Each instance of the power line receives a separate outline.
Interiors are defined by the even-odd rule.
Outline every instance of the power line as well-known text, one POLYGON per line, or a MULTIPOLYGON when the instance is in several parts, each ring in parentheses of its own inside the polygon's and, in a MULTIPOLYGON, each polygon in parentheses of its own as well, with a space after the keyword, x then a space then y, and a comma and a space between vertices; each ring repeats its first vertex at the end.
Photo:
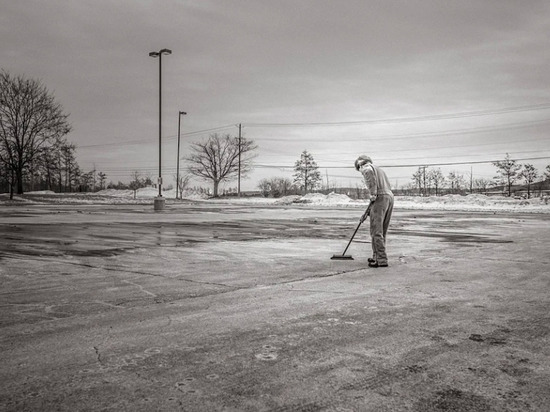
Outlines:
POLYGON ((314 126, 334 126, 360 124, 396 123, 414 122, 434 120, 452 119, 459 118, 474 117, 525 111, 545 110, 550 108, 550 103, 545 103, 541 104, 511 107, 497 109, 452 113, 437 115, 430 115, 410 117, 393 118, 366 120, 350 121, 332 122, 292 123, 244 123, 244 127, 283 127, 314 126))
MULTIPOLYGON (((409 167, 428 166, 443 166, 460 165, 481 164, 485 164, 494 163, 498 161, 502 161, 502 159, 495 160, 472 161, 462 162, 448 162, 426 163, 420 164, 398 165, 381 165, 382 167, 391 168, 409 167)), ((510 159, 515 161, 534 160, 539 160, 550 159, 550 156, 546 156, 542 157, 533 157, 510 159)))
MULTIPOLYGON (((156 143, 151 139, 144 139, 140 140, 136 140, 121 142, 106 143, 102 144, 88 145, 78 146, 78 148, 86 148, 101 147, 129 145, 144 143, 156 143)), ((210 132, 217 131, 225 130, 234 127, 234 125, 227 125, 214 128, 207 129, 191 132, 186 133, 182 133, 181 136, 191 136, 198 135, 210 132)), ((178 135, 170 135, 163 138, 167 140, 175 139, 178 135)))
MULTIPOLYGON (((392 157, 392 160, 402 160, 425 159, 431 159, 459 157, 463 157, 464 155, 453 154, 453 155, 420 156, 408 157, 402 157, 400 158, 392 157)), ((463 146, 457 145, 458 146, 435 147, 429 149, 433 149, 444 150, 442 149, 456 148, 475 147, 487 145, 494 145, 492 144, 481 144, 473 146, 467 145, 463 146)), ((421 150, 428 150, 426 149, 405 149, 393 150, 392 148, 391 153, 402 152, 413 152, 421 150)), ((546 152, 550 150, 537 149, 537 150, 515 152, 519 154, 536 153, 546 152)), ((340 152, 341 153, 331 153, 331 155, 340 156, 353 155, 357 155, 357 152, 348 152, 344 153, 340 152)), ((316 161, 323 162, 339 162, 336 160, 328 160, 318 157, 316 161)), ((467 154, 467 156, 489 156, 488 152, 483 154, 467 154)), ((533 140, 525 140, 520 143, 529 142, 533 140)), ((377 151, 373 151, 373 153, 377 153, 377 151)))
MULTIPOLYGON (((393 168, 409 167, 438 166, 461 165, 479 164, 483 164, 494 163, 503 159, 498 159, 496 160, 466 161, 456 162, 443 162, 427 163, 425 162, 413 164, 403 164, 399 165, 381 164, 380 167, 393 168)), ((293 169, 295 166, 283 165, 256 164, 254 167, 270 168, 287 169, 293 169)), ((511 159, 516 161, 533 160, 539 160, 550 159, 550 156, 545 156, 541 157, 531 157, 511 159)), ((353 166, 322 166, 321 169, 353 169, 353 166)))
MULTIPOLYGON (((419 138, 436 136, 445 136, 470 133, 474 134, 481 133, 486 133, 495 131, 512 130, 530 127, 550 122, 549 118, 544 120, 528 122, 511 123, 500 126, 492 126, 458 129, 454 129, 438 132, 430 132, 406 134, 365 136, 361 136, 354 138, 338 139, 342 142, 362 141, 366 139, 370 142, 377 140, 393 140, 419 138)), ((146 143, 156 143, 151 139, 142 139, 140 140, 134 140, 118 142, 83 145, 78 146, 78 148, 89 148, 119 146, 146 143)), ((195 131, 181 134, 181 136, 194 136, 210 132, 226 130, 235 127, 233 124, 223 126, 195 131)), ((307 138, 302 138, 298 141, 281 138, 271 138, 255 137, 255 140, 264 141, 290 142, 319 141, 317 137, 307 138)), ((178 135, 169 135, 164 138, 170 140, 175 139, 178 135)))
MULTIPOLYGON (((210 132, 225 130, 234 128, 236 126, 234 125, 224 125, 226 126, 221 126, 214 128, 207 129, 196 131, 184 133, 181 134, 181 136, 189 136, 198 135, 210 132)), ((168 139, 172 139, 177 137, 177 135, 169 135, 165 137, 168 139)))
MULTIPOLYGON (((485 164, 494 163, 503 159, 498 160, 478 160, 451 162, 423 162, 397 165, 393 164, 381 164, 380 167, 393 168, 415 167, 432 166, 468 165, 475 164, 485 164)), ((122 168, 99 168, 103 172, 107 172, 114 173, 118 172, 125 173, 133 173, 134 171, 149 172, 156 172, 157 166, 150 166, 130 168, 126 167, 122 168)), ((294 165, 289 165, 269 164, 259 163, 254 165, 254 167, 259 168, 288 169, 294 169, 294 165)), ((538 157, 526 157, 511 159, 516 161, 535 160, 541 160, 550 159, 550 156, 542 156, 538 157)), ((353 169, 353 166, 319 166, 320 169, 353 169)), ((176 167, 163 167, 163 170, 169 172, 176 172, 176 167)), ((540 151, 530 151, 522 153, 529 153, 538 152, 540 151)), ((402 160, 409 160, 407 159, 399 159, 402 160)))
MULTIPOLYGON (((411 133, 386 135, 363 136, 338 138, 340 142, 368 141, 369 143, 375 141, 400 140, 405 139, 409 140, 414 138, 437 137, 469 134, 488 133, 498 131, 514 130, 532 127, 550 122, 550 119, 544 119, 544 120, 525 122, 510 123, 499 126, 484 126, 472 128, 453 129, 434 132, 411 133)), ((280 137, 274 138, 255 137, 255 140, 262 141, 291 142, 299 143, 305 141, 313 141, 320 142, 318 137, 302 138, 298 140, 286 139, 280 137)), ((331 143, 328 141, 322 141, 326 143, 331 143)))
MULTIPOLYGON (((515 112, 538 110, 542 110, 550 108, 550 103, 544 104, 525 106, 512 107, 493 110, 486 110, 470 112, 463 112, 439 115, 432 115, 413 117, 367 120, 344 122, 314 123, 253 123, 243 124, 243 126, 250 127, 279 127, 302 126, 333 126, 355 124, 396 123, 433 120, 458 118, 515 112)), ((370 141, 377 139, 383 140, 392 139, 407 139, 419 137, 442 136, 458 134, 475 133, 485 133, 493 131, 510 130, 520 128, 533 126, 539 124, 547 123, 550 119, 546 119, 541 121, 530 122, 512 123, 501 126, 492 126, 434 132, 380 136, 370 136, 360 137, 353 139, 348 138, 342 141, 353 141, 367 139, 370 141)), ((145 143, 154 143, 152 139, 142 139, 127 141, 95 144, 78 146, 78 148, 91 148, 129 145, 145 143)), ((220 131, 235 128, 234 124, 189 132, 180 134, 183 136, 193 136, 211 132, 220 131)), ((266 141, 292 141, 287 139, 273 138, 256 138, 257 140, 266 141)), ((164 138, 167 140, 175 139, 178 135, 169 135, 164 138)), ((310 139, 302 139, 299 141, 306 141, 310 139)), ((312 138, 311 140, 319 140, 316 138, 312 138)))

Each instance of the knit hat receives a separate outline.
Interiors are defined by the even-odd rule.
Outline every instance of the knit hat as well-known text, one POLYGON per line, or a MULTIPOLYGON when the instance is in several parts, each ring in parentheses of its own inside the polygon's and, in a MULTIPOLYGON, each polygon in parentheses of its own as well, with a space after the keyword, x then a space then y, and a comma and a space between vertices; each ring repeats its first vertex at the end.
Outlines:
POLYGON ((372 161, 370 157, 365 155, 361 155, 356 159, 355 163, 355 167, 358 172, 360 168, 360 167, 365 164, 368 163, 372 163, 372 161))

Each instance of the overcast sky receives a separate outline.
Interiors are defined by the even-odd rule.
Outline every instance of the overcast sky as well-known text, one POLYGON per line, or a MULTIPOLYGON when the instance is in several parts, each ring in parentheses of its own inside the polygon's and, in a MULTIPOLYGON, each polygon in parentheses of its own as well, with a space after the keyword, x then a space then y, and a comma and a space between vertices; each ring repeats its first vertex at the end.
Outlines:
POLYGON ((492 179, 496 168, 485 162, 509 155, 542 170, 550 161, 550 3, 546 0, 444 0, 358 1, 298 0, 212 1, 0 0, 0 68, 12 74, 41 80, 69 114, 73 129, 67 139, 77 145, 77 158, 83 170, 103 170, 111 181, 127 181, 135 169, 156 179, 158 172, 158 59, 149 58, 149 52, 169 48, 174 54, 162 57, 163 101, 163 175, 167 184, 175 174, 179 110, 189 113, 182 118, 182 157, 191 142, 206 139, 211 132, 237 134, 240 122, 245 136, 259 145, 256 169, 242 187, 251 190, 262 177, 291 176, 293 164, 305 149, 312 153, 326 179, 346 185, 360 183, 352 165, 358 154, 370 155, 375 163, 386 166, 393 184, 406 185, 419 165, 442 163, 472 163, 437 166, 446 174, 450 171, 492 179))

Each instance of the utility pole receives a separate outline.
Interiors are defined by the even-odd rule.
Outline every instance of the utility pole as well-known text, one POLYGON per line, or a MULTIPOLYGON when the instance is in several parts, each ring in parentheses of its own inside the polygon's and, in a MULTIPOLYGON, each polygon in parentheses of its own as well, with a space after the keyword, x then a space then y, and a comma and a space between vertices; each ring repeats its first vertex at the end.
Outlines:
POLYGON ((241 131, 242 125, 240 124, 239 123, 238 148, 238 197, 241 197, 241 136, 242 138, 241 131))
POLYGON ((179 177, 179 171, 180 151, 180 143, 181 117, 182 115, 186 115, 188 113, 181 111, 179 111, 178 118, 178 134, 177 155, 177 164, 176 185, 176 199, 179 199, 178 194, 180 182, 179 177))

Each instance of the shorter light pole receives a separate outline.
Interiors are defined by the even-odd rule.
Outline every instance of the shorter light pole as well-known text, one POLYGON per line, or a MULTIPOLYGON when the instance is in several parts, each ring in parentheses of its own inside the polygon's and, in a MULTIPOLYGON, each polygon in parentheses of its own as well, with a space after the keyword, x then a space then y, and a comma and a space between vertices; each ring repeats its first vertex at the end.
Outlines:
POLYGON ((176 186, 176 199, 179 199, 178 195, 179 187, 179 171, 180 151, 180 143, 181 117, 182 115, 186 115, 188 113, 181 111, 179 111, 178 120, 178 134, 177 155, 177 165, 176 186))

